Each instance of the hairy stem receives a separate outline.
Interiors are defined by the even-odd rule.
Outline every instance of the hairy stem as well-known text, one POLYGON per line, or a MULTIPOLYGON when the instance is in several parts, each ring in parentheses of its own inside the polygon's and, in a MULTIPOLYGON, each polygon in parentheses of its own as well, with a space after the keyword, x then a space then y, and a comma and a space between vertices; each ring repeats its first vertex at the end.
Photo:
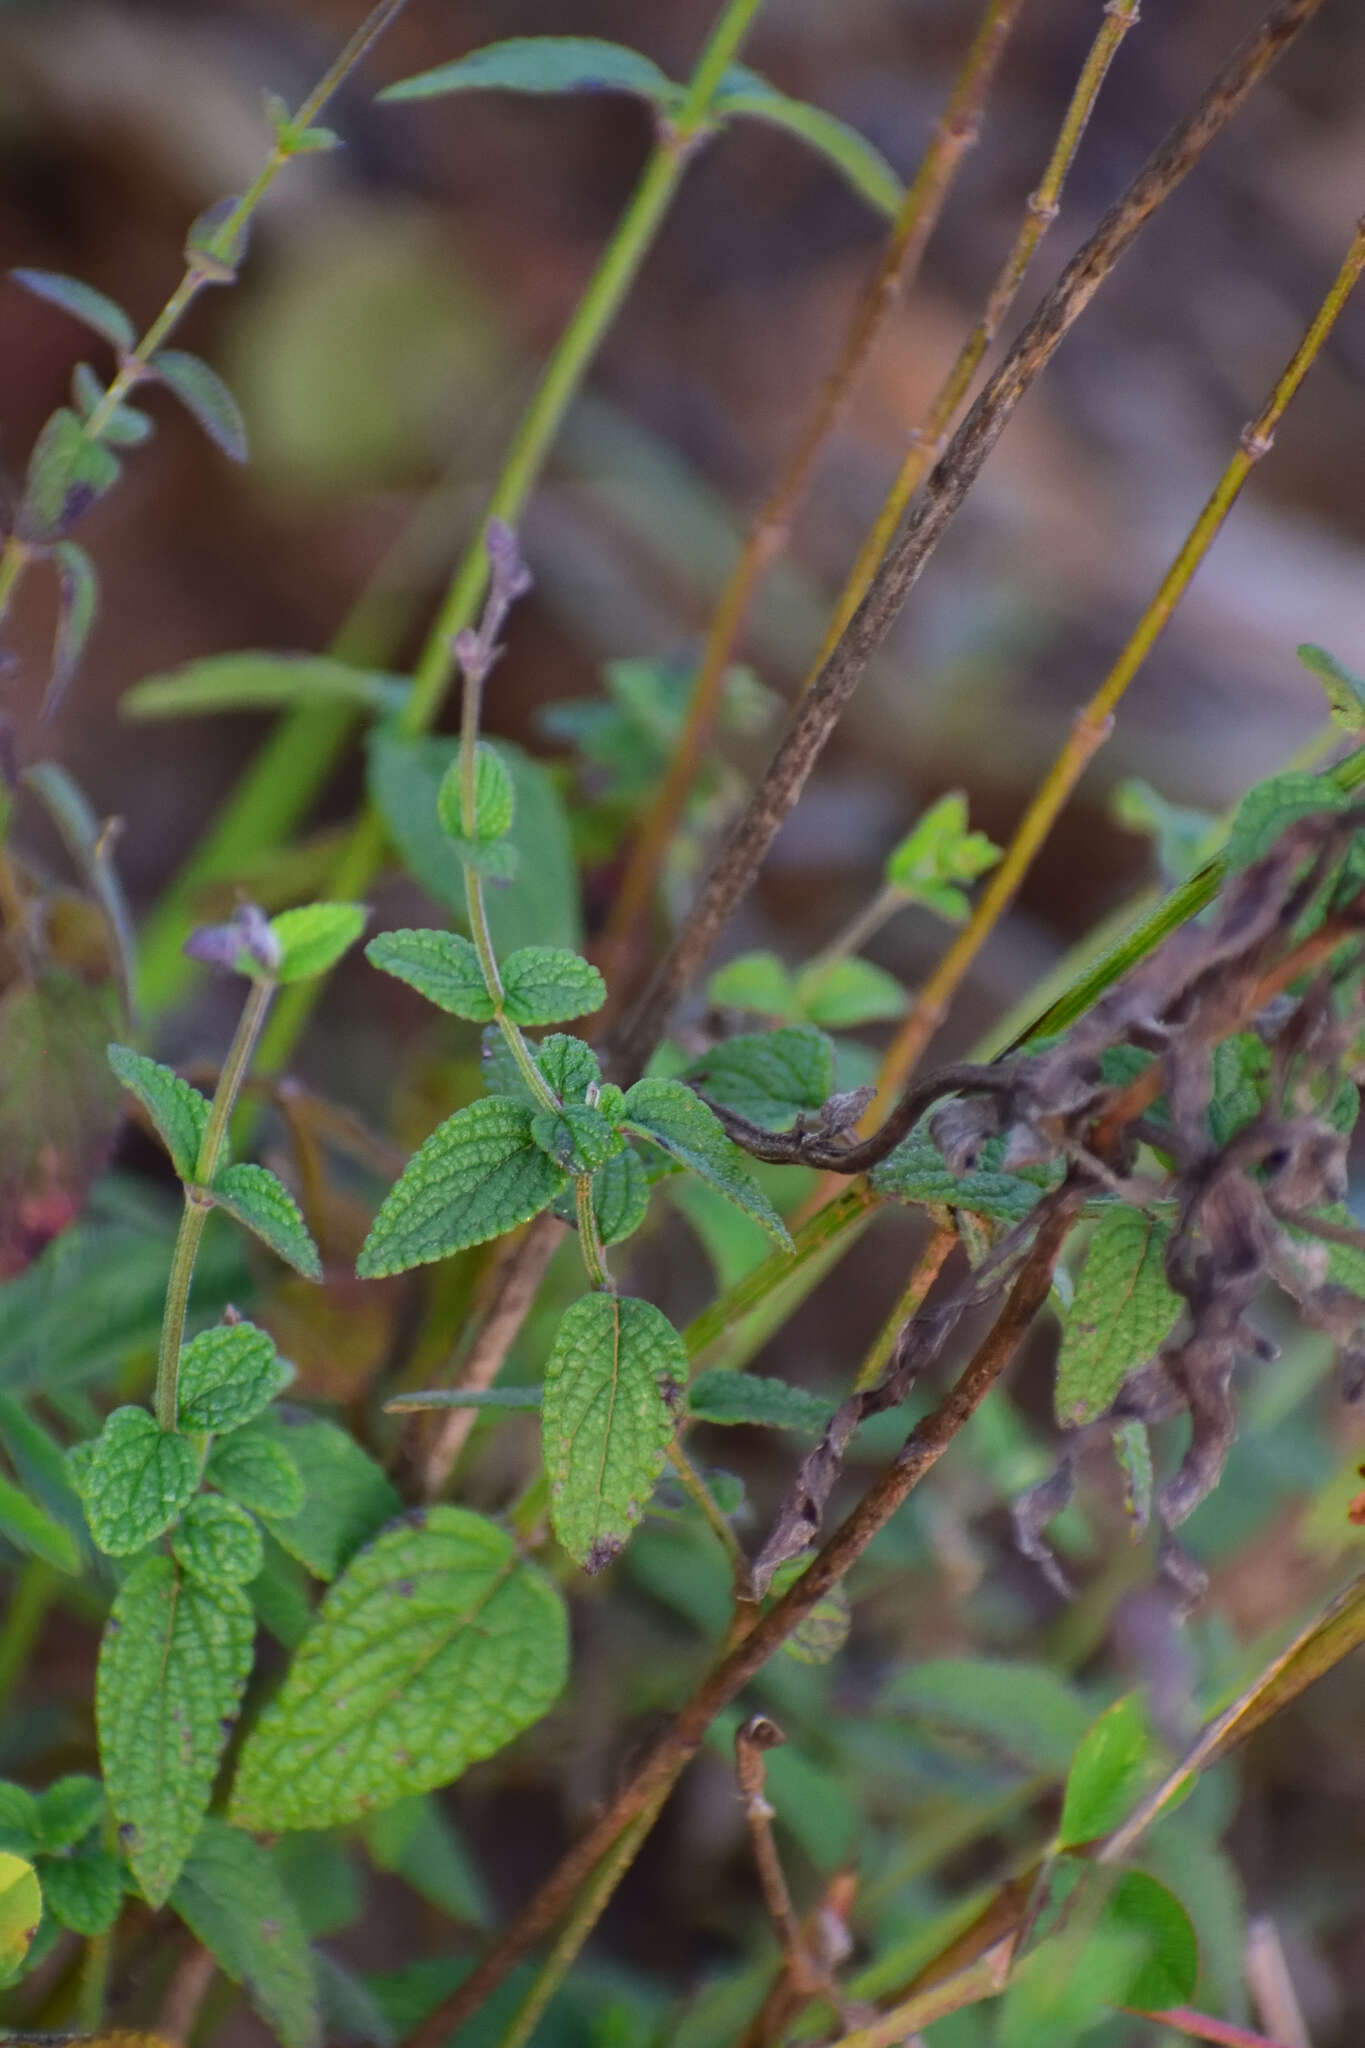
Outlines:
MULTIPOLYGON (((454 636, 473 622, 487 585, 486 536, 491 520, 516 526, 566 414, 608 330, 635 279, 697 143, 707 132, 710 101, 763 0, 727 0, 695 69, 684 102, 661 135, 619 224, 555 349, 515 433, 483 515, 451 581, 414 670, 411 690, 399 718, 400 731, 414 737, 429 729, 441 707, 454 669, 454 636)), ((363 894, 384 855, 383 825, 368 807, 350 836, 331 881, 331 893, 344 901, 363 894)), ((279 1007, 262 1051, 263 1069, 272 1073, 286 1064, 327 978, 295 984, 279 1007)), ((310 716, 298 711, 291 723, 310 716)))
POLYGON ((840 355, 793 450, 753 522, 714 613, 692 687, 686 715, 662 785, 638 829, 600 948, 609 989, 615 990, 629 967, 629 954, 653 895, 663 858, 679 822, 715 724, 724 682, 757 590, 786 545, 796 513, 809 488, 823 448, 841 420, 899 297, 910 289, 962 159, 975 140, 980 112, 1022 0, 990 0, 918 171, 907 192, 877 271, 856 307, 840 355))
POLYGON ((1062 273, 958 429, 904 532, 882 562, 863 601, 818 678, 794 711, 768 768, 715 860, 700 895, 633 1016, 612 1046, 618 1078, 634 1078, 648 1050, 664 1032, 673 1009, 754 880, 773 839, 793 807, 843 711, 1020 402, 1147 221, 1184 179, 1288 45, 1322 5, 1322 0, 1276 0, 1260 25, 1225 64, 1193 110, 1168 137, 1062 273))
POLYGON ((845 1575, 970 1419, 1011 1360, 1048 1293, 1055 1262, 1081 1196, 1051 1205, 993 1326, 953 1388, 912 1431, 903 1448, 787 1592, 723 1656, 608 1807, 568 1853, 514 1923, 458 1989, 411 2036, 410 2048, 438 2048, 483 2002, 527 1952, 558 1922, 614 1843, 671 1786, 695 1754, 713 1720, 737 1696, 798 1625, 845 1575))
POLYGON ((1175 610, 1237 500, 1256 462, 1270 449, 1276 427, 1330 333, 1365 265, 1365 223, 1360 223, 1343 262, 1313 320, 1259 415, 1244 429, 1240 442, 1125 646, 1092 699, 1078 715, 1066 743, 1028 807, 1002 859, 985 884, 971 916, 925 984, 882 1062, 878 1096, 867 1113, 871 1124, 913 1071, 986 939, 1014 899, 1044 841, 1092 758, 1111 732, 1116 707, 1175 610))
POLYGON ((195 1182, 185 1188, 183 1210, 172 1258, 158 1353, 155 1406, 158 1425, 167 1432, 178 1428, 178 1374, 186 1314, 198 1248, 211 1203, 203 1191, 210 1188, 224 1149, 232 1113, 251 1063, 276 987, 273 979, 254 978, 219 1078, 195 1167, 195 1182))

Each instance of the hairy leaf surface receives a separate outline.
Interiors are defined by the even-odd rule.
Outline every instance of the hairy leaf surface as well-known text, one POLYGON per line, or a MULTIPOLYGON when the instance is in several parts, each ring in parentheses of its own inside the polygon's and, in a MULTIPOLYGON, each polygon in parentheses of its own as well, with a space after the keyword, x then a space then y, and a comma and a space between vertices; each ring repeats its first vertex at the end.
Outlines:
POLYGON ((215 1203, 240 1222, 305 1279, 320 1280, 322 1276, 321 1258, 294 1197, 273 1172, 255 1162, 226 1165, 215 1177, 211 1191, 215 1203))
POLYGON ((108 1048, 109 1063, 118 1079, 138 1100, 150 1116, 182 1181, 192 1181, 196 1174, 198 1157, 209 1119, 210 1105, 204 1095, 171 1069, 124 1046, 112 1043, 108 1048))
POLYGON ((1072 1302, 1063 1314, 1063 1337, 1057 1367, 1054 1401, 1058 1420, 1068 1428, 1093 1420, 1110 1406, 1127 1375, 1154 1355, 1174 1327, 1184 1305, 1166 1281, 1162 1259, 1169 1232, 1168 1224, 1124 1204, 1105 1211, 1093 1234, 1072 1302))
POLYGON ((245 1835, 213 1818, 204 1823, 171 1898, 175 1911, 231 1979, 244 1987, 254 2006, 285 2048, 315 2048, 322 2035, 315 1966, 298 1913, 268 1852, 245 1835))
POLYGON ((545 1209, 565 1184, 566 1176, 532 1141, 530 1109, 508 1098, 493 1096, 464 1107, 435 1130, 414 1155, 384 1201, 360 1253, 356 1271, 363 1277, 380 1277, 435 1260, 508 1231, 545 1209))
POLYGON ((625 1127, 648 1139, 748 1213, 786 1250, 792 1241, 783 1222, 753 1177, 739 1148, 728 1139, 713 1112, 682 1082, 648 1078, 636 1082, 626 1093, 623 1120, 625 1127))

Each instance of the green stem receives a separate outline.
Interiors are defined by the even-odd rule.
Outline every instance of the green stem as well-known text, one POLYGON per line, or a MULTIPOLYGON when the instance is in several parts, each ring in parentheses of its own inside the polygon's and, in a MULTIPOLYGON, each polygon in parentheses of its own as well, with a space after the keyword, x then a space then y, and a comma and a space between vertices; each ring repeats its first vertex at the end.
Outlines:
POLYGON ((774 1253, 732 1286, 689 1324, 683 1335, 694 1369, 711 1345, 731 1331, 787 1283, 808 1270, 817 1279, 847 1231, 867 1220, 876 1202, 861 1181, 839 1193, 796 1230, 793 1251, 774 1253))
POLYGON ((184 1207, 172 1259, 159 1347, 155 1402, 157 1421, 162 1430, 174 1432, 178 1425, 178 1377, 185 1322, 195 1262, 210 1204, 203 1191, 211 1187, 224 1148, 232 1113, 249 1068, 277 985, 271 979, 254 979, 220 1075, 196 1163, 194 1184, 184 1188, 184 1207))
POLYGON ((725 1552, 737 1581, 745 1566, 744 1556, 733 1530, 702 1479, 675 1440, 668 1448, 668 1459, 679 1482, 717 1538, 725 1552))
POLYGON ((606 1265, 604 1248, 598 1231, 592 1197, 592 1174, 584 1173, 575 1176, 575 1201, 580 1251, 592 1288, 599 1291, 611 1290, 613 1283, 606 1265))
MULTIPOLYGON (((516 527, 568 410, 581 389, 587 370, 637 275, 696 143, 706 130, 711 100, 763 0, 727 0, 694 72, 681 107, 659 138, 625 211, 546 367, 516 430, 478 527, 456 570, 415 667, 411 691, 397 722, 402 733, 414 738, 432 727, 454 671, 453 637, 474 622, 487 583, 486 532, 492 518, 516 527)), ((363 897, 383 857, 386 837, 375 812, 368 808, 356 825, 332 878, 330 893, 342 901, 363 897)), ((293 985, 278 1007, 260 1052, 262 1069, 270 1074, 284 1068, 310 1017, 326 977, 293 985)), ((235 799, 217 829, 235 832, 240 803, 235 799)), ((311 713, 298 710, 286 722, 284 736, 306 725, 311 713)))
POLYGON ((112 1958, 112 1931, 87 1939, 82 1957, 78 1986, 77 2021, 82 2030, 96 2035, 103 2026, 108 1982, 112 1958))
POLYGON ((590 1936, 603 1911, 648 1834, 667 1795, 670 1785, 621 1833, 579 1895, 561 1931, 526 1996, 502 2038, 498 2048, 525 2048, 547 2007, 590 1936))
POLYGON ((17 535, 11 534, 6 540, 0 554, 0 622, 4 619, 12 592, 23 573, 27 560, 27 551, 17 535))

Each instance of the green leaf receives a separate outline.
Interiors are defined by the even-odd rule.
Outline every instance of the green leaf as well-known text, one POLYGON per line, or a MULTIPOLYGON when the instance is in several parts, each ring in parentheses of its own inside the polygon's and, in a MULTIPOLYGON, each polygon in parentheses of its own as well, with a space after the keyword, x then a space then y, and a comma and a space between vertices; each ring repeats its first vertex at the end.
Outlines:
POLYGON ((170 1526, 195 1492, 198 1482, 198 1459, 191 1443, 183 1436, 161 1430, 148 1410, 124 1405, 110 1413, 94 1446, 81 1490, 91 1531, 97 1546, 108 1555, 123 1556, 139 1550, 170 1526))
POLYGON ((1029 1769, 1061 1777, 1091 1723, 1091 1712, 1057 1672, 1042 1664, 973 1657, 945 1657, 912 1665, 897 1675, 883 1696, 885 1706, 951 1732, 972 1736, 1029 1769))
POLYGON ((42 1913, 42 1897, 36 1872, 27 1860, 8 1851, 0 1851, 0 1987, 12 1980, 22 1964, 36 1934, 42 1913))
POLYGON ((25 539, 40 544, 55 542, 119 479, 120 463, 108 449, 87 437, 77 414, 63 407, 51 416, 40 433, 30 456, 18 522, 19 531, 25 539))
POLYGON ((118 1079, 146 1109, 167 1149, 178 1176, 184 1181, 194 1181, 198 1159, 210 1115, 210 1104, 202 1094, 171 1069, 121 1045, 112 1043, 108 1048, 108 1061, 118 1079))
POLYGON ((160 349, 151 355, 148 367, 174 392, 216 446, 233 461, 244 463, 248 454, 246 427, 237 401, 219 374, 200 357, 179 349, 160 349))
POLYGON ((1330 780, 1307 771, 1287 771, 1260 784, 1247 793, 1236 812, 1225 848, 1226 871, 1232 875, 1263 856, 1291 823, 1303 817, 1346 808, 1351 799, 1330 780))
POLYGON ((152 675, 126 691, 119 702, 122 715, 138 719, 189 716, 240 710, 291 709, 306 706, 352 706, 365 713, 388 714, 399 708, 407 696, 407 682, 398 676, 357 668, 332 658, 252 650, 196 659, 176 669, 152 675))
POLYGON ((575 1176, 590 1174, 614 1156, 625 1151, 625 1141, 596 1109, 584 1103, 567 1103, 556 1113, 543 1113, 532 1118, 531 1133, 534 1141, 554 1163, 575 1176))
POLYGON ((1271 1050, 1255 1032, 1238 1033, 1213 1048, 1213 1095, 1207 1113, 1210 1135, 1220 1148, 1263 1111, 1271 1072, 1271 1050))
POLYGON ((1110 1406, 1128 1374, 1154 1356, 1179 1319, 1183 1305, 1166 1280, 1162 1257, 1171 1232, 1167 1223, 1121 1203, 1106 1211, 1095 1228, 1072 1302, 1064 1312, 1062 1342, 1057 1364, 1054 1403, 1057 1419, 1066 1428, 1093 1421, 1110 1406))
POLYGON ((530 1139, 531 1113, 527 1106, 495 1095, 464 1107, 429 1135, 390 1190, 362 1247, 356 1270, 361 1277, 381 1277, 433 1261, 506 1232, 545 1209, 564 1185, 566 1177, 530 1139))
POLYGON ((218 1766, 251 1669, 254 1629, 251 1606, 239 1588, 184 1578, 169 1558, 154 1555, 133 1566, 118 1593, 101 1647, 96 1690, 96 1714, 104 1778, 127 1858, 148 1901, 156 1907, 165 1902, 199 1831, 218 1766))
POLYGON ((129 405, 121 403, 116 405, 103 427, 100 439, 111 448, 131 447, 143 445, 153 434, 153 422, 146 414, 129 405))
POLYGON ((72 1774, 56 1780, 38 1799, 34 1841, 38 1850, 50 1855, 72 1848, 83 1840, 102 1822, 105 1810, 105 1792, 97 1779, 83 1774, 72 1774))
POLYGON ((1125 2006, 1144 2011, 1159 2011, 1186 2005, 1193 1994, 1199 1972, 1199 1949, 1194 1927, 1179 1900, 1163 1885, 1141 1869, 1124 1870, 1106 1904, 1105 1921, 1109 1926, 1141 1935, 1147 1954, 1126 1988, 1121 2001, 1125 2006))
POLYGON ((79 1576, 85 1566, 81 1550, 70 1530, 18 1487, 0 1476, 0 1535, 23 1551, 50 1564, 69 1576, 79 1576))
POLYGON ((805 1433, 817 1433, 825 1427, 834 1411, 834 1403, 783 1380, 719 1367, 700 1374, 689 1387, 688 1408, 694 1419, 719 1424, 780 1428, 805 1433))
POLYGON ((118 1858, 106 1851, 97 1849, 75 1858, 46 1858, 40 1871, 44 1905, 57 1922, 79 1935, 89 1939, 108 1932, 117 1920, 124 1901, 123 1871, 118 1858))
POLYGON ((1151 1446, 1146 1425, 1139 1421, 1127 1421, 1114 1428, 1112 1440, 1116 1459, 1124 1480, 1124 1505, 1130 1521, 1134 1541, 1139 1540, 1149 1526, 1154 1486, 1151 1446))
POLYGON ((228 194, 211 203, 191 224, 184 243, 184 255, 188 267, 211 283, 227 284, 233 282, 248 245, 250 226, 249 212, 241 212, 243 202, 238 195, 228 194))
POLYGON ((972 880, 998 862, 1001 850, 984 834, 967 830, 967 800, 961 791, 951 791, 926 811, 886 860, 887 885, 953 923, 964 921, 970 909, 969 899, 957 883, 972 880))
POLYGON ((1347 731, 1357 733, 1365 728, 1365 679, 1347 667, 1324 648, 1306 642, 1297 648, 1298 659, 1317 677, 1326 695, 1333 720, 1347 731))
POLYGON ((98 578, 89 554, 72 541, 61 541, 52 550, 52 559, 58 570, 60 591, 58 616, 50 674, 45 700, 49 713, 55 708, 77 669, 96 615, 98 600, 98 578))
POLYGON ((422 1796, 401 1801, 371 1816, 363 1829, 368 1854, 379 1869, 401 1876, 418 1894, 453 1919, 482 1927, 491 1924, 492 1912, 487 1890, 467 1849, 436 1797, 422 1796))
POLYGON ((784 1224, 751 1174, 740 1150, 728 1139, 712 1111, 680 1081, 645 1078, 626 1091, 624 1125, 655 1144, 759 1222, 784 1249, 791 1249, 791 1240, 784 1224))
POLYGON ((223 1432, 238 1429, 261 1412, 293 1378, 293 1367, 279 1357, 269 1333, 244 1320, 233 1324, 215 1326, 200 1333, 181 1353, 178 1387, 179 1418, 184 1428, 197 1432, 223 1432))
MULTIPOLYGON (((1028 1214, 1038 1200, 1042 1189, 1033 1181, 988 1167, 979 1167, 959 1176, 949 1170, 923 1121, 889 1157, 871 1170, 868 1180, 878 1194, 916 1204, 953 1207, 1000 1221, 1017 1221, 1028 1214)), ((986 1156, 999 1155, 1000 1147, 997 1140, 986 1156)))
POLYGON ((318 1579, 331 1580, 362 1546, 401 1511, 402 1502, 382 1470, 343 1427, 322 1417, 303 1420, 273 1420, 274 1440, 284 1450, 302 1482, 303 1500, 293 1511, 261 1510, 276 1541, 318 1579))
POLYGON ((1217 818, 1210 812, 1169 803, 1155 788, 1139 778, 1127 778, 1116 786, 1110 802, 1111 813, 1119 823, 1150 838, 1154 843, 1158 867, 1167 885, 1176 886, 1182 883, 1211 856, 1224 834, 1217 818))
POLYGON ((616 91, 637 95, 662 108, 673 105, 680 91, 650 59, 624 46, 598 38, 575 36, 516 37, 489 45, 466 56, 387 87, 379 96, 383 100, 415 99, 471 90, 492 90, 539 94, 616 91))
MULTIPOLYGON (((485 908, 498 957, 530 943, 577 947, 582 934, 578 879, 569 824, 562 797, 548 769, 513 746, 499 741, 495 749, 512 776, 517 814, 507 844, 518 854, 516 879, 491 891, 485 908)), ((458 751, 459 741, 445 738, 405 739, 380 726, 371 735, 368 752, 370 793, 403 864, 434 898, 462 922, 467 912, 463 854, 472 854, 472 847, 458 847, 441 826, 436 807, 442 780, 458 751)))
POLYGON ((329 971, 351 945, 359 938, 368 916, 368 907, 357 903, 317 902, 282 911, 270 920, 270 930, 281 952, 274 978, 282 984, 313 978, 329 971))
MULTIPOLYGON (((472 840, 482 847, 502 839, 511 829, 515 815, 515 793, 510 771, 503 759, 488 742, 478 742, 475 760, 475 814, 472 840)), ((438 791, 437 810, 441 826, 453 840, 463 844, 463 754, 458 752, 445 772, 438 791)))
POLYGON ((506 1013, 519 1026, 534 1026, 565 1021, 597 1010, 606 1000, 606 989, 600 972, 577 953, 558 948, 530 947, 516 950, 501 963, 506 1013))
POLYGON ((711 976, 707 985, 707 1001, 715 1007, 744 1010, 784 1018, 795 1012, 797 1005, 793 978, 778 957, 770 952, 754 952, 733 959, 711 976))
POLYGON ((133 348, 136 337, 131 321, 119 306, 102 292, 78 280, 42 269, 17 268, 10 271, 11 277, 27 291, 55 305, 105 338, 121 356, 133 348))
POLYGON ((585 1041, 570 1034, 551 1033, 534 1048, 536 1063, 549 1086, 566 1103, 586 1101, 589 1091, 600 1084, 600 1065, 595 1054, 585 1041))
POLYGON ((561 1318, 545 1374, 541 1438, 550 1489, 552 1524, 560 1542, 588 1573, 599 1571, 615 1557, 648 1503, 676 1430, 677 1405, 688 1378, 687 1354, 681 1338, 662 1312, 646 1301, 597 1292, 574 1302, 561 1318))
POLYGON ((321 1280, 322 1268, 318 1251, 294 1198, 272 1171, 256 1163, 226 1165, 215 1177, 211 1190, 214 1202, 266 1243, 281 1259, 308 1280, 321 1280))
POLYGON ((264 1547, 260 1529, 249 1512, 221 1495, 203 1494, 191 1501, 171 1537, 172 1553, 191 1576, 212 1583, 246 1585, 258 1575, 264 1563, 264 1547))
POLYGON ((366 946, 366 957, 375 967, 407 983, 442 1010, 467 1020, 482 1023, 492 1019, 496 1007, 488 990, 475 946, 462 935, 436 930, 406 929, 380 934, 366 946))
POLYGON ((262 1425, 241 1430, 212 1443, 205 1478, 235 1502, 267 1519, 274 1527, 275 1518, 291 1519, 299 1514, 305 1506, 305 1487, 297 1464, 284 1444, 262 1425))
POLYGON ((1110 1832, 1122 1822, 1135 1803, 1149 1775, 1153 1760, 1152 1742, 1142 1695, 1132 1692, 1114 1703, 1091 1725, 1078 1746, 1067 1780, 1057 1842, 1060 1848, 1080 1846, 1110 1832))
MULTIPOLYGON (((800 1664, 820 1665, 832 1662, 843 1649, 851 1630, 852 1608, 843 1584, 837 1584, 818 1600, 807 1616, 783 1641, 783 1652, 800 1664)), ((806 1552, 788 1561, 773 1576, 769 1593, 774 1600, 783 1596, 803 1573, 811 1561, 812 1553, 806 1552)))
POLYGON ((801 1014, 811 1023, 836 1030, 900 1017, 908 1006, 908 997, 902 985, 886 971, 861 958, 843 958, 822 967, 813 966, 802 971, 796 979, 796 999, 801 1014))
POLYGON ((540 1571, 520 1560, 511 1534, 468 1510, 439 1505, 382 1534, 356 1557, 328 1593, 281 1689, 246 1740, 233 1789, 230 1817, 238 1826, 273 1830, 340 1825, 408 1794, 450 1783, 471 1763, 494 1753, 546 1712, 562 1688, 568 1663, 564 1604, 540 1571))
MULTIPOLYGON (((592 1202, 598 1232, 605 1249, 626 1240, 640 1228, 648 1209, 650 1183, 638 1154, 628 1145, 592 1173, 592 1202)), ((576 1208, 573 1192, 569 1191, 556 1198, 555 1212, 568 1222, 575 1222, 576 1208)))
POLYGON ((39 1827, 39 1802, 37 1796, 18 1784, 0 1780, 0 1849, 27 1856, 37 1851, 39 1827))
POLYGON ((315 1966, 298 1914, 269 1854, 260 1845, 218 1820, 206 1821, 173 1892, 172 1907, 230 1978, 245 1988, 250 2000, 284 2048, 316 2048, 322 2037, 315 1966))
POLYGON ((752 1122, 774 1130, 788 1127, 799 1113, 817 1111, 835 1090, 834 1048, 830 1040, 813 1026, 797 1025, 768 1033, 740 1035, 718 1044, 684 1070, 684 1078, 700 1087, 703 1094, 752 1122))
POLYGON ((784 94, 746 66, 730 65, 711 104, 712 115, 723 119, 749 115, 784 128, 826 159, 867 203, 890 220, 896 217, 904 198, 904 188, 892 165, 857 131, 822 109, 784 94))

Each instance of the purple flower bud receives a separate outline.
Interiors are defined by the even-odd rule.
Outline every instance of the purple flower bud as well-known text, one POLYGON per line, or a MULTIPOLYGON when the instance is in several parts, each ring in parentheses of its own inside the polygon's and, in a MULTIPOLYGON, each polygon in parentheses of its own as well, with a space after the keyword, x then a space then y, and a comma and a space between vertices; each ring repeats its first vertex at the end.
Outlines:
POLYGON ((466 627, 456 634, 452 643, 454 655, 462 671, 467 674, 475 671, 482 665, 483 649, 479 636, 473 629, 466 627))
POLYGON ((241 947, 268 973, 273 974, 280 964, 281 949, 265 913, 255 904, 243 904, 237 914, 237 923, 241 936, 241 947))

